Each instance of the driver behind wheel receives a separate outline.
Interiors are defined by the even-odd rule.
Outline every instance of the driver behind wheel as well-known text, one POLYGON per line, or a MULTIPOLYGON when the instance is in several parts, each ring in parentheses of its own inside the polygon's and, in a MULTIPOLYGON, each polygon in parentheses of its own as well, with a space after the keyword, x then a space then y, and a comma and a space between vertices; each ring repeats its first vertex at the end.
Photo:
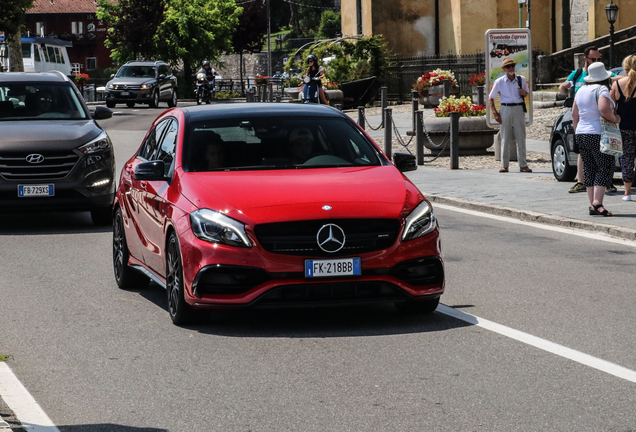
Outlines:
POLYGON ((289 136, 288 144, 288 148, 291 155, 292 161, 295 164, 301 164, 307 161, 313 152, 313 138, 310 130, 306 128, 298 128, 292 130, 289 136))

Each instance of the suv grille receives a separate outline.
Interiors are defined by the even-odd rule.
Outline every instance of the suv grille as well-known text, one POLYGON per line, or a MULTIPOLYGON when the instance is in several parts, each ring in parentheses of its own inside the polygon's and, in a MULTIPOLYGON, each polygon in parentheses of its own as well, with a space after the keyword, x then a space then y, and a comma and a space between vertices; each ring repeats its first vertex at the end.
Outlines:
POLYGON ((259 242, 267 252, 288 255, 315 256, 339 256, 360 254, 388 248, 395 243, 400 229, 400 224, 398 220, 388 219, 342 219, 338 220, 319 220, 286 222, 256 225, 255 233, 259 242), (331 223, 337 225, 344 231, 346 238, 344 247, 336 253, 328 253, 319 248, 317 241, 317 234, 322 226, 331 223))
POLYGON ((114 90, 139 90, 141 89, 141 85, 130 85, 118 84, 114 84, 113 87, 114 90))
POLYGON ((78 155, 72 152, 53 152, 43 154, 44 160, 40 163, 34 164, 26 161, 27 154, 5 155, 0 157, 0 176, 7 180, 20 181, 32 181, 61 179, 66 177, 73 168, 79 159, 78 155))

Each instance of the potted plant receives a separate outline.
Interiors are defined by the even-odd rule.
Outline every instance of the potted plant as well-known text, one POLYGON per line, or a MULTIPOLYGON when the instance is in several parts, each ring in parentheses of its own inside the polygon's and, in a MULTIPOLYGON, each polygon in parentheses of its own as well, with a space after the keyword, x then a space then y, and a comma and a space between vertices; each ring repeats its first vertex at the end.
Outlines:
POLYGON ((268 78, 267 76, 263 76, 259 74, 255 76, 255 84, 258 85, 266 85, 268 82, 268 78))
POLYGON ((479 91, 485 91, 484 87, 485 85, 485 72, 476 74, 474 72, 468 80, 469 84, 473 87, 473 102, 478 104, 479 100, 479 91))
MULTIPOLYGON (((493 145, 493 137, 498 131, 487 126, 485 115, 487 106, 473 104, 469 96, 456 97, 452 95, 448 97, 442 97, 438 107, 434 109, 435 117, 426 117, 423 123, 431 138, 437 136, 443 138, 449 135, 450 127, 450 112, 460 112, 459 127, 459 149, 461 155, 486 154, 486 149, 493 145)), ((435 153, 441 151, 441 146, 432 144, 426 139, 424 145, 435 153)), ((449 149, 448 145, 443 153, 448 155, 449 149)))
POLYGON ((443 96, 443 84, 444 80, 448 80, 450 83, 450 95, 459 95, 459 89, 453 71, 437 69, 431 72, 428 72, 418 78, 412 88, 417 91, 420 97, 420 103, 424 105, 437 106, 440 100, 443 96))
POLYGON ((87 74, 80 73, 75 75, 75 83, 81 87, 84 87, 85 84, 88 83, 89 79, 89 75, 87 74))

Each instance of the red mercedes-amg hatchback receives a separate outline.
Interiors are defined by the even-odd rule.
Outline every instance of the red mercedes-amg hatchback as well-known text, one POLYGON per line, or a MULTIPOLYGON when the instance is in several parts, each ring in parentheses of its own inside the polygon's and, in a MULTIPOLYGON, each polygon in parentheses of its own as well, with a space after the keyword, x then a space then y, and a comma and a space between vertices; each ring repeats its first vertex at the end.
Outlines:
POLYGON ((169 109, 155 121, 137 153, 125 163, 115 199, 113 249, 115 279, 121 288, 139 288, 152 280, 167 289, 169 312, 174 324, 183 324, 193 317, 195 309, 274 305, 319 305, 393 301, 400 310, 434 312, 444 288, 444 273, 437 222, 431 205, 417 188, 400 172, 416 169, 414 156, 394 154, 395 167, 356 123, 339 111, 323 105, 263 104, 230 104, 169 109))

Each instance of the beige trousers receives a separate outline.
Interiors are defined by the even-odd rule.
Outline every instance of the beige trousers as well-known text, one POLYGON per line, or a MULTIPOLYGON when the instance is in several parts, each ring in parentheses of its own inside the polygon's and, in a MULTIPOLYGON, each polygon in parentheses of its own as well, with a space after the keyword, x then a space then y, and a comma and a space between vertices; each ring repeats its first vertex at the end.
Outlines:
POLYGON ((501 105, 500 110, 502 123, 500 128, 501 140, 501 166, 505 168, 509 167, 509 146, 513 136, 516 141, 517 147, 517 159, 520 167, 527 167, 526 154, 526 137, 525 114, 522 106, 505 106, 501 105))

